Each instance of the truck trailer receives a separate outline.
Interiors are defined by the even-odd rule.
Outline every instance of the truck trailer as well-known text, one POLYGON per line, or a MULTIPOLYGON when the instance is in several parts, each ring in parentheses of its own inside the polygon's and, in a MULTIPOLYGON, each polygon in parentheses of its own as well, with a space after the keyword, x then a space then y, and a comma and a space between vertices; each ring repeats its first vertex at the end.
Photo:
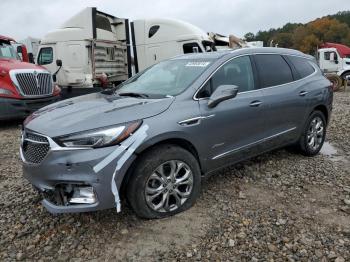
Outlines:
POLYGON ((170 19, 140 19, 129 23, 129 19, 116 17, 99 11, 94 7, 88 7, 83 10, 68 20, 58 29, 50 32, 42 38, 37 57, 37 64, 45 67, 53 74, 57 84, 64 89, 63 97, 68 97, 96 91, 106 86, 117 85, 137 73, 156 63, 177 55, 186 53, 211 51, 215 50, 214 43, 205 32, 193 25, 182 21, 170 19))

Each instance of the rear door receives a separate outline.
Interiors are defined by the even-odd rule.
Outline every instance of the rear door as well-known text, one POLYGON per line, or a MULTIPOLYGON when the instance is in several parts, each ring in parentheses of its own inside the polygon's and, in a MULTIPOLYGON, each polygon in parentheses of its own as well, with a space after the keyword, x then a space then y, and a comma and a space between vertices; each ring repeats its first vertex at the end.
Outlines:
POLYGON ((304 121, 304 118, 307 111, 307 92, 304 85, 295 82, 296 78, 291 67, 283 56, 276 54, 258 54, 254 56, 255 65, 256 64, 259 77, 259 84, 266 101, 266 118, 265 120, 268 127, 267 133, 266 146, 269 148, 273 148, 281 146, 286 143, 293 141, 296 137, 298 133, 298 130, 304 121))
POLYGON ((255 80, 251 61, 249 56, 241 56, 231 60, 218 69, 197 94, 199 101, 200 111, 203 118, 201 122, 202 133, 198 134, 197 138, 202 146, 201 151, 206 153, 210 164, 209 169, 216 168, 248 157, 257 153, 258 146, 265 136, 264 132, 265 128, 265 104, 262 91, 256 89, 255 80), (208 98, 213 91, 220 85, 237 85, 239 89, 238 95, 235 98, 222 102, 212 109, 207 106, 208 98))

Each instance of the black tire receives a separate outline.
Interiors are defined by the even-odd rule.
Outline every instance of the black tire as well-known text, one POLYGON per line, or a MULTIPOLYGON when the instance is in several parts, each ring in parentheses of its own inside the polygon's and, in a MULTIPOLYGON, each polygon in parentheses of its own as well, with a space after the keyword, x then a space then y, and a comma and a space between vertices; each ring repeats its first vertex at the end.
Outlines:
POLYGON ((344 83, 346 86, 350 86, 350 72, 347 72, 343 74, 342 77, 344 79, 344 83))
POLYGON ((184 211, 190 208, 195 202, 200 193, 201 183, 201 174, 199 165, 197 159, 188 151, 176 145, 167 144, 163 145, 157 146, 145 152, 136 160, 137 162, 132 174, 128 183, 126 195, 131 206, 135 213, 140 217, 150 219, 167 217, 184 211), (192 173, 192 186, 191 191, 184 201, 184 203, 174 210, 168 210, 156 211, 146 199, 146 186, 151 176, 159 166, 164 165, 170 161, 184 162, 192 173))
POLYGON ((322 147, 325 140, 326 134, 326 127, 327 125, 326 120, 324 114, 320 111, 313 111, 306 122, 304 129, 298 143, 298 146, 302 154, 306 156, 314 156, 318 154, 322 147), (319 144, 315 147, 310 146, 308 142, 308 134, 310 131, 312 123, 315 119, 319 119, 321 120, 323 125, 322 138, 319 139, 319 144))

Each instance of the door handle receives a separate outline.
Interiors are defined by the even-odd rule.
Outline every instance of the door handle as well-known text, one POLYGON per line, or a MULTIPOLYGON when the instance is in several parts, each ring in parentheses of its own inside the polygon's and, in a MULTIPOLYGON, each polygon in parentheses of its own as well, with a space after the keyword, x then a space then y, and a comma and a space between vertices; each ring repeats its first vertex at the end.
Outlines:
POLYGON ((306 95, 307 94, 309 93, 306 91, 301 91, 299 94, 299 96, 303 96, 302 97, 306 95))
POLYGON ((254 101, 250 103, 250 106, 253 107, 259 107, 262 103, 263 102, 256 100, 258 101, 254 101))

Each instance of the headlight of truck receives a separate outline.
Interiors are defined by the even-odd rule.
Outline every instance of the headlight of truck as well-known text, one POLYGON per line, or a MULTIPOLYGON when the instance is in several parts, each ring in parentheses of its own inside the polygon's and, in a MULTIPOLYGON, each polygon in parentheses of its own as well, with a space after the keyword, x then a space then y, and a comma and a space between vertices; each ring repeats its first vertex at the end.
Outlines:
POLYGON ((0 95, 6 95, 10 96, 14 94, 9 90, 4 88, 0 88, 0 95))
POLYGON ((97 148, 115 145, 118 144, 127 138, 133 133, 141 126, 142 122, 141 120, 132 122, 112 127, 102 128, 73 134, 56 138, 55 141, 60 145, 64 147, 86 147, 97 148))

